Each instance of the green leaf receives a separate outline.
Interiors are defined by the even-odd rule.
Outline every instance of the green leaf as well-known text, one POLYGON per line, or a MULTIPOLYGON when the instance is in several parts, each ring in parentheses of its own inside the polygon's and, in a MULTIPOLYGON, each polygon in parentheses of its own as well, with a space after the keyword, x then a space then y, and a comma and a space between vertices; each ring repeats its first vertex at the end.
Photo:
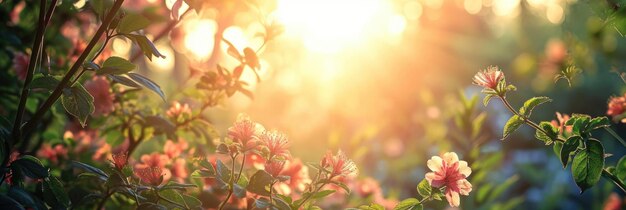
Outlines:
POLYGON ((575 136, 571 136, 566 140, 561 149, 560 156, 561 162, 564 168, 566 167, 569 161, 570 155, 571 153, 576 151, 579 146, 581 141, 583 140, 581 136, 573 135, 575 136))
POLYGON ((594 139, 589 139, 586 145, 586 149, 583 150, 576 155, 572 163, 572 174, 575 181, 581 190, 581 194, 587 189, 591 187, 596 184, 599 180, 601 176, 602 170, 604 166, 604 149, 601 143, 594 139))
POLYGON ((147 18, 142 15, 138 14, 128 14, 121 19, 117 28, 118 33, 127 34, 131 32, 143 29, 148 26, 151 22, 147 18))
POLYGON ((3 209, 10 210, 24 210, 24 207, 18 202, 10 197, 6 195, 0 194, 0 207, 1 205, 3 209))
POLYGON ((152 42, 147 37, 143 35, 131 34, 124 34, 125 36, 135 42, 140 48, 143 52, 146 57, 151 61, 153 55, 157 57, 164 58, 166 57, 158 51, 152 42))
POLYGON ((609 119, 606 117, 598 117, 591 119, 591 120, 587 126, 587 127, 586 131, 589 132, 596 129, 606 127, 610 127, 611 123, 609 119))
POLYGON ((11 167, 19 167, 19 170, 25 175, 31 178, 38 179, 42 179, 48 177, 49 175, 48 169, 44 167, 42 163, 35 157, 29 155, 25 155, 15 161, 11 164, 11 167))
POLYGON ((337 192, 334 190, 324 190, 317 192, 311 195, 310 199, 320 199, 328 196, 334 193, 335 192, 337 192))
POLYGON ((37 209, 38 206, 30 193, 29 193, 22 188, 17 186, 11 186, 8 191, 7 195, 24 206, 25 207, 27 207, 37 209))
POLYGON ((383 206, 379 204, 373 203, 369 205, 362 205, 357 208, 360 210, 385 210, 384 206, 383 206))
POLYGON ((544 103, 550 102, 552 101, 550 98, 543 96, 539 97, 534 97, 530 99, 529 99, 524 103, 523 107, 521 107, 519 111, 521 115, 523 115, 527 117, 530 117, 534 108, 544 103))
POLYGON ((547 145, 549 145, 553 143, 553 139, 556 139, 558 136, 558 129, 551 124, 550 122, 544 121, 539 124, 539 127, 543 129, 546 133, 545 133, 540 130, 536 130, 535 134, 535 138, 536 138, 541 141, 542 141, 547 145))
POLYGON ((178 183, 170 181, 165 185, 160 188, 162 190, 172 189, 177 190, 185 190, 188 188, 195 188, 199 187, 193 184, 190 184, 178 183))
POLYGON ((50 205, 50 204, 54 207, 68 208, 71 204, 70 200, 67 194, 63 188, 62 184, 56 177, 52 176, 46 178, 44 182, 44 196, 46 203, 50 205))
POLYGON ((81 126, 85 127, 88 116, 92 114, 95 110, 94 103, 94 99, 81 84, 77 83, 73 87, 64 89, 63 94, 61 98, 61 102, 66 111, 73 116, 77 118, 81 125, 81 126))
POLYGON ((419 210, 423 209, 422 203, 421 205, 418 199, 414 198, 409 198, 402 201, 396 206, 395 205, 394 210, 419 210))
POLYGON ((142 202, 137 208, 137 209, 146 210, 165 210, 169 209, 167 207, 162 205, 149 202, 142 202))
POLYGON ((107 75, 109 78, 116 82, 126 86, 138 88, 141 88, 141 85, 138 84, 132 80, 125 76, 119 75, 107 75))
POLYGON ((432 188, 431 186, 426 179, 423 179, 417 186, 417 190, 420 195, 424 197, 429 197, 432 193, 432 188))
POLYGON ((576 135, 581 135, 587 130, 585 129, 589 123, 591 119, 591 117, 587 115, 579 114, 573 114, 571 118, 567 121, 566 121, 565 125, 570 126, 571 124, 572 128, 572 133, 576 135))
POLYGON ((211 171, 204 169, 200 169, 202 170, 196 170, 191 174, 191 178, 211 178, 215 177, 215 173, 211 171))
MULTIPOLYGON (((289 204, 281 198, 277 196, 275 197, 272 198, 272 199, 274 202, 273 208, 271 209, 282 210, 291 210, 291 208, 289 204)), ((314 208, 309 208, 310 210, 314 210, 314 208)))
POLYGON ((96 73, 98 75, 119 74, 124 74, 129 72, 135 69, 136 65, 125 59, 120 57, 112 56, 105 60, 102 66, 96 73))
POLYGON ((198 199, 192 196, 187 195, 183 194, 181 194, 183 198, 183 199, 187 206, 191 209, 201 209, 202 205, 202 202, 198 199))
POLYGON ((486 94, 483 100, 484 107, 485 105, 486 107, 494 95, 490 94, 486 94))
POLYGON ((39 89, 54 90, 57 86, 59 84, 59 80, 56 79, 56 78, 49 76, 41 76, 43 77, 38 77, 32 80, 29 87, 32 89, 39 89))
POLYGON ((507 122, 504 127, 503 132, 503 140, 507 138, 510 134, 519 128, 524 122, 524 120, 517 115, 513 115, 507 122))
POLYGON ((614 173, 620 180, 625 181, 626 181, 626 156, 623 156, 618 162, 615 168, 615 173, 614 173))
POLYGON ((188 207, 184 199, 179 191, 170 189, 167 190, 159 191, 159 195, 167 199, 172 202, 159 202, 169 209, 181 209, 181 207, 185 207, 186 210, 188 207))
POLYGON ((164 102, 165 100, 165 94, 161 89, 159 85, 147 78, 141 75, 133 73, 128 73, 127 75, 133 80, 138 83, 147 88, 158 94, 162 99, 164 102))
POLYGON ((264 196, 269 196, 269 192, 268 188, 272 181, 272 176, 263 170, 258 170, 250 179, 250 181, 247 187, 247 190, 253 193, 255 193, 264 196))
POLYGON ((243 186, 237 184, 233 184, 233 191, 234 195, 238 198, 242 198, 246 196, 246 191, 245 187, 241 187, 243 186))
POLYGON ((72 164, 74 167, 78 167, 83 169, 89 172, 96 174, 101 177, 108 178, 108 175, 103 171, 95 167, 81 162, 75 161, 73 161, 72 164))

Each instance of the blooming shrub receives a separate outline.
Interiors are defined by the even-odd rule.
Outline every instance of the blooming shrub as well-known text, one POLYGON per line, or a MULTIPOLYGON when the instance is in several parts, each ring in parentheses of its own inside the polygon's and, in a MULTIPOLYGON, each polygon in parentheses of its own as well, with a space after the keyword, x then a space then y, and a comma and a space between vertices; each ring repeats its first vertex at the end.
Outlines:
MULTIPOLYGON (((0 206, 7 209, 222 209, 335 209, 339 208, 412 210, 428 208, 508 209, 519 205, 524 198, 500 199, 500 195, 520 179, 517 175, 508 177, 499 184, 490 180, 507 153, 490 149, 488 115, 476 106, 478 97, 467 98, 464 93, 452 100, 459 109, 448 109, 447 98, 430 97, 431 105, 424 110, 426 122, 413 129, 424 133, 429 141, 417 142, 405 141, 416 133, 371 129, 393 137, 380 149, 384 155, 373 158, 354 145, 372 143, 371 148, 380 148, 376 141, 359 142, 363 137, 358 136, 351 140, 338 140, 323 154, 312 151, 308 156, 294 151, 295 130, 268 128, 245 114, 239 114, 221 134, 219 124, 210 115, 224 110, 216 109, 239 95, 254 100, 253 84, 261 82, 265 67, 259 54, 283 31, 282 27, 264 14, 264 8, 255 2, 183 0, 164 1, 162 5, 151 6, 155 1, 93 0, 89 2, 48 0, 30 3, 0 0, 3 23, 0 42, 8 46, 0 52, 10 61, 2 75, 13 82, 1 85, 0 91, 19 94, 1 98, 0 145, 0 206), (190 49, 182 49, 183 21, 203 16, 222 20, 215 28, 212 57, 208 59, 188 57, 189 71, 180 90, 168 96, 165 88, 148 77, 142 66, 167 57, 158 40, 169 38, 176 55, 188 56, 190 49), (255 22, 260 27, 249 27, 261 43, 259 47, 245 46, 226 37, 227 28, 245 21, 255 22), (390 174, 411 174, 410 183, 418 185, 407 190, 388 186, 378 179, 390 174), (389 162, 407 162, 404 167, 416 168, 418 172, 395 171, 389 162), (408 147, 429 146, 423 151, 428 159, 412 156, 408 147), (384 171, 383 175, 372 173, 361 164, 384 171), (127 55, 111 49, 128 47, 127 55), (448 144, 436 142, 439 138, 449 140, 448 144), (29 39, 15 41, 18 35, 29 39), (158 96, 158 104, 150 98, 158 96), (316 161, 308 161, 313 155, 316 161)), ((626 156, 622 156, 613 167, 606 160, 613 155, 604 139, 600 140, 598 132, 604 131, 626 146, 626 142, 611 128, 611 122, 626 123, 626 95, 609 98, 606 114, 611 117, 556 113, 556 119, 537 123, 530 118, 539 106, 553 100, 544 96, 530 98, 517 110, 507 98, 518 89, 498 66, 490 66, 472 76, 473 84, 483 89, 485 107, 493 99, 499 100, 512 115, 504 125, 502 140, 506 140, 524 124, 535 130, 534 137, 546 146, 551 146, 563 168, 570 166, 572 178, 582 194, 605 178, 626 193, 626 156)), ((571 60, 575 54, 564 41, 554 40, 548 44, 541 68, 544 74, 573 83, 580 70, 571 60)), ((612 194, 605 205, 605 209, 619 209, 623 200, 612 194)), ((410 114, 402 113, 401 118, 420 118, 410 114)), ((369 140, 380 137, 366 131, 369 140)), ((312 142, 318 147, 323 142, 312 142)))

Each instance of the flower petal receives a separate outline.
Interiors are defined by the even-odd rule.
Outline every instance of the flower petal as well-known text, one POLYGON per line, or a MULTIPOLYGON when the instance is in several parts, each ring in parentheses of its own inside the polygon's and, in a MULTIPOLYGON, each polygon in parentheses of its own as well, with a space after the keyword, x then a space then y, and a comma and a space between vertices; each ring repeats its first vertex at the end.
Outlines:
POLYGON ((470 175, 472 171, 470 167, 468 167, 468 163, 465 161, 459 161, 458 170, 459 172, 465 176, 466 179, 469 175, 470 175))
POLYGON ((427 165, 429 169, 435 172, 440 171, 442 171, 443 167, 443 161, 441 157, 437 156, 433 156, 430 160, 427 161, 427 165))

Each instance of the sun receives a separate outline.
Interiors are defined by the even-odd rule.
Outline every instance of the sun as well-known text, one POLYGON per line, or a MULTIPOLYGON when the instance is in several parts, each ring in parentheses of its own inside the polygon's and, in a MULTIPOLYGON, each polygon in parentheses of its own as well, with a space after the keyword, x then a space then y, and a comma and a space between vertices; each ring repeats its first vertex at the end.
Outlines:
POLYGON ((284 25, 287 34, 301 39, 308 50, 320 52, 336 52, 347 47, 352 47, 361 44, 382 33, 396 33, 403 30, 404 25, 400 22, 400 27, 389 29, 389 22, 398 21, 397 17, 389 0, 319 0, 315 1, 303 0, 279 0, 277 9, 274 14, 278 21, 284 25))

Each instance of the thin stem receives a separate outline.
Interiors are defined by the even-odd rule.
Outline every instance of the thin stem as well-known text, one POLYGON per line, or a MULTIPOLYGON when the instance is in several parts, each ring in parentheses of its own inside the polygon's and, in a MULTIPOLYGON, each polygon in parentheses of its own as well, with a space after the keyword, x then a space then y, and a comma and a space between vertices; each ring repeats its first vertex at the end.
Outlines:
POLYGON ((548 136, 550 136, 547 132, 525 116, 518 113, 505 98, 504 96, 498 96, 509 111, 523 119, 524 122, 528 125, 532 127, 537 130, 541 131, 542 132, 548 136))
POLYGON ((602 174, 606 177, 607 177, 612 180, 614 184, 618 186, 625 194, 626 192, 626 186, 619 178, 612 174, 608 171, 605 169, 603 169, 602 174))
MULTIPOLYGON (((112 37, 111 35, 107 34, 105 37, 104 43, 103 44, 96 54, 92 57, 91 62, 94 62, 104 50, 112 37)), ((86 71, 85 68, 82 68, 82 69, 79 73, 69 85, 69 86, 73 86, 73 84, 75 84, 86 71)))
POLYGON ((235 178, 234 180, 235 162, 237 155, 233 155, 235 156, 231 156, 232 164, 231 171, 229 191, 228 192, 225 200, 221 202, 218 209, 221 210, 223 209, 225 205, 233 194, 234 186, 235 178))
POLYGON ((29 86, 34 76, 34 74, 36 63, 39 58, 39 53, 42 46, 46 24, 45 25, 46 13, 46 0, 40 0, 40 7, 38 25, 36 31, 35 40, 34 40, 28 66, 27 73, 21 93, 20 99, 12 132, 14 138, 12 143, 14 144, 19 142, 22 136, 21 128, 23 115, 24 115, 26 103, 30 90, 29 86))
POLYGON ((605 130, 609 133, 616 139, 625 147, 626 147, 626 141, 623 140, 625 139, 623 139, 614 131, 609 127, 605 127, 605 130))
POLYGON ((99 203, 96 209, 97 210, 99 210, 103 208, 106 203, 106 202, 108 199, 113 193, 111 193, 107 191, 106 195, 105 196, 99 203))
POLYGON ((241 166, 238 173, 236 180, 238 181, 240 178, 242 174, 243 169, 245 164, 246 159, 246 155, 247 154, 243 153, 241 166))
MULTIPOLYGON (((300 209, 300 207, 306 203, 311 197, 324 187, 327 183, 326 182, 324 183, 316 189, 311 192, 313 193, 309 193, 307 197, 300 202, 298 206, 294 209, 300 209)), ((315 182, 317 182, 321 174, 321 170, 320 169, 317 175, 316 174, 315 182)), ((330 177, 329 180, 333 178, 331 177, 330 177)))
POLYGON ((99 41, 100 37, 104 34, 108 27, 120 8, 124 0, 116 0, 112 6, 102 24, 93 37, 87 46, 65 76, 63 78, 52 93, 46 100, 42 106, 38 109, 31 119, 24 126, 23 132, 30 133, 36 127, 43 116, 52 106, 58 99, 62 95, 63 89, 65 89, 70 82, 71 78, 76 74, 91 51, 99 41))

